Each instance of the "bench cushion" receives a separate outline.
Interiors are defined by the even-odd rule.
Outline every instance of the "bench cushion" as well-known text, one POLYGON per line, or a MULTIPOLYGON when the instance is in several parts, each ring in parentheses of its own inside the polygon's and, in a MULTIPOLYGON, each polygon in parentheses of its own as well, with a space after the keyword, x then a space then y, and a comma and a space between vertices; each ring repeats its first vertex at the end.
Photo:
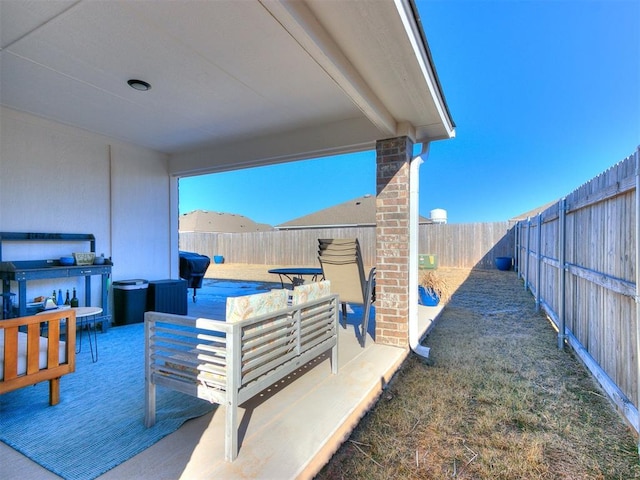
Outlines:
POLYGON ((227 298, 226 307, 226 322, 235 322, 281 310, 287 307, 288 291, 283 289, 279 289, 264 293, 235 297, 231 297, 227 298))

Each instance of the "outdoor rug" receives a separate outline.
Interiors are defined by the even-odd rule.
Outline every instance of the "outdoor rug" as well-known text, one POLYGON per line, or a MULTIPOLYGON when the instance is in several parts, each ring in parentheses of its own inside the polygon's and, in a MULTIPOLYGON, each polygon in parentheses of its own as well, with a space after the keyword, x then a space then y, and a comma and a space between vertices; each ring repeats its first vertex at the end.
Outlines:
POLYGON ((32 387, 27 387, 0 396, 0 440, 52 472, 66 479, 93 479, 132 457, 178 429, 184 422, 212 411, 216 405, 181 393, 158 387, 157 394, 157 423, 147 430, 144 425, 144 325, 140 323, 110 328, 106 334, 98 333, 99 361, 93 364, 85 331, 81 350, 76 359, 76 372, 62 377, 60 388, 60 403, 52 407, 48 405, 48 381, 32 387))

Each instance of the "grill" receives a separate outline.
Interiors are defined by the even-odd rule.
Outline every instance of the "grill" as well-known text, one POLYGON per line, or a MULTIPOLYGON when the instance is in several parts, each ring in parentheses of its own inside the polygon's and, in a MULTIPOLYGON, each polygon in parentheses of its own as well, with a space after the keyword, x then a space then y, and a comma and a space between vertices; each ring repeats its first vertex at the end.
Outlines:
POLYGON ((193 288, 193 302, 196 302, 196 289, 201 288, 203 279, 210 262, 210 257, 196 253, 180 251, 179 254, 179 259, 180 277, 187 281, 187 288, 193 288))

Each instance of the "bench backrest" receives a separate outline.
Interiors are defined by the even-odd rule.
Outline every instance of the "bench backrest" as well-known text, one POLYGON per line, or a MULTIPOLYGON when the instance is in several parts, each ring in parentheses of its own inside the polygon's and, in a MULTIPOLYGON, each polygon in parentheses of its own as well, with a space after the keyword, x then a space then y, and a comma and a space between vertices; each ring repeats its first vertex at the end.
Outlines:
POLYGON ((209 392, 222 400, 229 388, 239 390, 273 368, 337 336, 337 297, 331 295, 329 281, 299 286, 293 291, 281 289, 259 294, 227 298, 227 321, 196 318, 147 311, 145 315, 147 326, 148 355, 156 373, 149 373, 155 377, 158 372, 162 377, 162 383, 175 382, 174 389, 190 393, 195 388, 193 383, 196 377, 214 389, 209 392), (229 365, 233 365, 236 370, 230 371, 229 365), (288 306, 290 296, 292 305, 288 306))

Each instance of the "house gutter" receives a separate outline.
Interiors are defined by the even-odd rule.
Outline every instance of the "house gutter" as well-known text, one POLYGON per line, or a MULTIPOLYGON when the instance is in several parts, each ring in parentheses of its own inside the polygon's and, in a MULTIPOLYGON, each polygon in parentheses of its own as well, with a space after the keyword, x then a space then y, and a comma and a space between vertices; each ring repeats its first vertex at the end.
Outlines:
POLYGON ((425 358, 429 357, 430 348, 420 345, 421 335, 418 325, 418 266, 419 232, 418 228, 419 222, 419 171, 420 165, 424 162, 428 155, 430 143, 426 142, 422 144, 422 150, 420 154, 412 159, 410 164, 409 187, 409 303, 408 307, 409 317, 409 342, 411 350, 418 355, 425 358))

